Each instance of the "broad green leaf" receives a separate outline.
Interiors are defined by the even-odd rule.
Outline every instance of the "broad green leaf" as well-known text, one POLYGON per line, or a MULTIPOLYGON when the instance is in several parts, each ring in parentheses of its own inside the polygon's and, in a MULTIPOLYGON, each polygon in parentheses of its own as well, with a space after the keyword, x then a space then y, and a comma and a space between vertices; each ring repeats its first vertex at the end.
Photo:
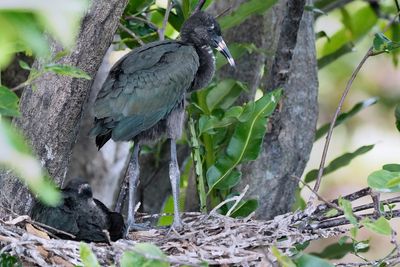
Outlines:
POLYGON ((357 220, 353 213, 352 209, 352 205, 351 202, 341 197, 340 197, 338 202, 340 207, 343 209, 345 218, 352 224, 356 226, 357 224, 357 220))
POLYGON ((92 251, 88 244, 81 242, 80 245, 80 257, 82 261, 84 267, 100 267, 100 265, 97 259, 97 258, 92 251))
POLYGON ((18 116, 20 115, 19 108, 19 99, 17 95, 6 87, 0 85, 0 115, 7 116, 18 116))
POLYGON ((39 161, 36 160, 33 156, 30 148, 25 141, 24 137, 14 128, 4 122, 0 122, 0 166, 4 167, 11 170, 28 185, 29 189, 44 203, 50 205, 56 205, 60 199, 60 194, 50 179, 45 174, 39 161))
POLYGON ((76 67, 68 65, 58 64, 49 64, 44 67, 44 70, 49 71, 50 71, 57 74, 62 75, 68 76, 76 78, 81 78, 85 79, 90 80, 91 78, 87 73, 80 69, 76 67))
POLYGON ((399 48, 400 47, 400 43, 394 42, 386 37, 383 33, 376 33, 373 42, 373 52, 377 53, 381 52, 385 52, 388 53, 395 49, 399 48))
POLYGON ((224 16, 218 20, 222 30, 226 30, 239 24, 246 20, 249 16, 256 14, 260 14, 264 12, 274 5, 278 0, 248 0, 239 5, 240 6, 231 13, 231 14, 224 16))
MULTIPOLYGON (((330 162, 328 166, 324 168, 324 173, 322 174, 326 175, 335 171, 338 169, 348 165, 353 159, 366 153, 371 150, 374 146, 375 145, 370 145, 366 146, 363 146, 359 148, 355 151, 350 153, 346 153, 336 158, 332 161, 330 162)), ((308 183, 313 181, 317 179, 318 173, 318 169, 314 169, 307 173, 307 174, 305 178, 305 182, 308 183)))
POLYGON ((303 254, 302 256, 295 260, 296 266, 299 267, 333 267, 334 265, 318 257, 311 255, 307 254, 303 254))
POLYGON ((326 213, 325 211, 324 216, 329 217, 336 216, 338 214, 338 210, 333 208, 329 209, 326 213))
POLYGON ((227 110, 224 114, 222 118, 217 118, 216 116, 212 116, 202 115, 201 116, 199 120, 199 129, 200 135, 206 132, 210 134, 213 134, 212 130, 219 128, 223 128, 228 127, 228 126, 240 121, 243 122, 243 117, 248 114, 247 113, 243 113, 243 108, 239 106, 234 106, 227 110))
POLYGON ((400 176, 400 172, 393 172, 385 170, 380 170, 374 172, 368 176, 367 181, 369 186, 373 189, 382 192, 399 192, 400 190, 400 184, 397 183, 396 185, 392 186, 388 186, 389 181, 399 177, 400 176))
POLYGON ((397 104, 395 110, 395 117, 396 121, 395 124, 398 131, 400 132, 400 104, 397 104))
MULTIPOLYGON (((318 253, 312 253, 312 255, 319 256, 317 257, 328 259, 340 259, 347 255, 348 253, 352 253, 356 252, 353 243, 346 243, 338 244, 340 243, 336 243, 325 247, 323 251, 318 253)), ((366 252, 369 250, 369 246, 366 247, 360 250, 357 250, 357 252, 366 252)))
POLYGON ((282 267, 296 267, 296 265, 289 257, 285 255, 281 252, 274 246, 271 247, 271 252, 276 258, 279 263, 282 267))
POLYGON ((392 172, 400 172, 400 164, 386 164, 381 168, 384 170, 386 170, 392 172))
MULTIPOLYGON (((266 53, 262 49, 258 49, 253 43, 229 43, 229 46, 228 46, 233 58, 235 59, 235 61, 239 60, 245 53, 252 54, 253 52, 262 53, 266 53)), ((216 69, 218 70, 229 62, 226 59, 221 53, 217 53, 216 56, 216 69)))
POLYGON ((237 206, 233 212, 232 211, 231 217, 237 218, 238 217, 245 217, 249 215, 253 212, 258 208, 258 201, 255 199, 248 199, 250 200, 243 201, 237 206))
POLYGON ((346 54, 355 51, 353 50, 354 44, 350 42, 348 43, 346 43, 339 48, 335 51, 322 57, 318 59, 318 69, 321 69, 326 66, 333 62, 337 59, 346 54))
POLYGON ((400 176, 393 178, 389 180, 386 184, 386 187, 395 187, 400 186, 400 176))
MULTIPOLYGON (((339 115, 335 124, 335 127, 345 122, 349 119, 351 118, 359 112, 368 107, 377 103, 378 99, 379 98, 373 97, 375 98, 370 98, 366 100, 359 102, 352 107, 350 111, 343 113, 339 115)), ((319 139, 325 135, 329 130, 330 126, 330 122, 322 126, 316 131, 315 140, 315 141, 319 139)))
POLYGON ((351 31, 344 26, 335 33, 331 35, 330 40, 319 40, 322 42, 318 42, 318 49, 319 59, 334 52, 347 43, 352 42, 356 42, 366 35, 377 22, 377 16, 368 4, 357 4, 359 5, 349 7, 348 11, 351 18, 352 29, 351 31), (368 20, 364 19, 368 17, 368 20))
POLYGON ((22 265, 19 259, 19 258, 8 253, 1 253, 0 256, 0 266, 3 267, 22 267, 22 265))
POLYGON ((246 87, 241 83, 232 79, 227 79, 221 81, 214 87, 209 91, 206 97, 206 103, 209 110, 211 111, 218 107, 224 109, 229 108, 236 100, 242 91, 246 90, 246 87))
POLYGON ((213 188, 218 188, 218 184, 226 184, 224 180, 231 180, 232 178, 231 174, 239 163, 257 159, 261 147, 262 141, 266 131, 266 117, 270 116, 278 103, 281 96, 282 90, 276 90, 273 92, 265 95, 255 102, 254 109, 250 118, 244 122, 238 123, 226 149, 226 153, 220 156, 215 164, 208 169, 207 174, 207 180, 209 187, 209 194, 213 188))
POLYGON ((182 10, 185 21, 190 15, 191 10, 190 7, 190 2, 192 1, 188 0, 182 0, 182 10))
POLYGON ((170 266, 166 260, 167 258, 159 248, 152 244, 148 243, 140 243, 134 246, 133 251, 126 251, 122 256, 121 263, 121 267, 166 267, 170 266))
POLYGON ((20 67, 23 69, 27 70, 31 70, 31 68, 25 61, 21 60, 18 61, 20 67))
POLYGON ((387 219, 383 217, 381 217, 375 221, 372 220, 368 218, 363 219, 361 222, 362 226, 363 225, 368 229, 379 234, 386 235, 391 235, 392 231, 391 227, 387 219))
POLYGON ((316 33, 315 36, 316 39, 325 38, 329 41, 330 39, 326 32, 324 31, 320 31, 316 33))

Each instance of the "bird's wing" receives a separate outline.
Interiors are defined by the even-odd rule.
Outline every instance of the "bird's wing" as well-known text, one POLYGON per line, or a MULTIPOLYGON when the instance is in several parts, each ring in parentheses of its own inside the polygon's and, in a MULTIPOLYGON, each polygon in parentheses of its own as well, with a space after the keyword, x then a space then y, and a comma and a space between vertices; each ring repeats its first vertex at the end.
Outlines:
POLYGON ((174 41, 165 41, 153 43, 131 52, 117 63, 111 71, 96 100, 94 108, 95 116, 99 119, 105 118, 113 132, 112 135, 114 140, 130 140, 139 133, 153 126, 167 115, 183 98, 185 93, 190 87, 199 66, 199 60, 194 48, 174 41))

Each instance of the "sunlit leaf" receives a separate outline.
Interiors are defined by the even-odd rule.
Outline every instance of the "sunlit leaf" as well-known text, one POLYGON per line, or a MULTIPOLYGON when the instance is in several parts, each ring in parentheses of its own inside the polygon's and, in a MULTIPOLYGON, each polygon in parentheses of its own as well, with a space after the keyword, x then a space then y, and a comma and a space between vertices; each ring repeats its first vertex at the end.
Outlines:
POLYGON ((219 184, 227 185, 226 180, 230 182, 229 186, 237 175, 238 174, 232 175, 231 174, 239 163, 256 159, 260 151, 262 141, 266 131, 267 117, 271 115, 278 103, 281 96, 282 90, 275 90, 274 92, 267 94, 252 104, 250 102, 244 109, 251 107, 252 111, 251 116, 247 121, 238 123, 226 149, 226 153, 220 156, 215 164, 210 167, 207 172, 207 180, 209 187, 209 193, 215 187, 219 187, 219 184))
POLYGON ((25 61, 21 60, 18 61, 20 67, 23 69, 27 70, 31 70, 31 68, 25 61))
POLYGON ((361 222, 361 224, 365 226, 368 229, 379 234, 386 235, 391 235, 392 231, 391 227, 387 219, 383 217, 380 217, 380 218, 374 221, 368 218, 363 219, 361 222))
POLYGON ((48 71, 61 75, 70 76, 70 77, 87 79, 88 80, 92 79, 91 78, 87 73, 80 69, 73 66, 60 64, 49 64, 44 67, 45 70, 48 71))
POLYGON ((369 186, 374 189, 381 192, 399 192, 400 190, 400 184, 398 184, 398 183, 393 186, 388 186, 388 183, 394 179, 400 177, 400 172, 393 172, 385 170, 378 170, 369 175, 367 181, 369 186))
POLYGON ((274 246, 271 247, 271 252, 276 258, 279 264, 283 267, 296 267, 296 265, 289 257, 285 255, 281 252, 274 246))
POLYGON ((3 86, 0 86, 0 115, 7 116, 18 116, 20 115, 19 108, 19 99, 17 95, 13 92, 7 88, 3 86))
POLYGON ((32 155, 31 150, 25 141, 23 136, 14 128, 4 122, 0 122, 0 165, 11 170, 28 185, 29 189, 44 203, 50 205, 56 205, 60 199, 60 194, 50 179, 45 174, 40 163, 32 155))
POLYGON ((352 209, 352 205, 351 202, 341 197, 340 197, 338 202, 340 207, 343 209, 344 215, 347 220, 349 220, 350 223, 354 225, 357 225, 357 220, 353 213, 352 209))
POLYGON ((226 30, 239 24, 246 20, 250 16, 259 13, 263 13, 275 4, 278 0, 248 0, 239 5, 240 6, 230 14, 222 17, 219 21, 222 30, 226 30))
POLYGON ((148 243, 139 243, 133 247, 133 251, 126 251, 122 256, 121 263, 121 267, 140 267, 144 266, 161 267, 166 267, 170 266, 166 260, 167 258, 159 248, 152 244, 148 243))
POLYGON ((80 245, 80 257, 82 261, 84 267, 100 267, 100 265, 96 257, 91 249, 88 244, 81 242, 80 245))

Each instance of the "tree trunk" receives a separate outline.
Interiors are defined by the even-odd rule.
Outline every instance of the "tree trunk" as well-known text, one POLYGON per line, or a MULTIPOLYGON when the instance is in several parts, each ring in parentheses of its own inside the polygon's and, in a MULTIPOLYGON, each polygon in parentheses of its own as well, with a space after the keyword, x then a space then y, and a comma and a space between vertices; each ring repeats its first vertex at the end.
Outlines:
MULTIPOLYGON (((37 89, 33 91, 32 88, 25 88, 21 100, 21 109, 22 117, 16 120, 15 124, 22 130, 32 145, 39 159, 57 184, 62 184, 66 175, 72 148, 78 134, 83 107, 88 95, 92 81, 60 76, 48 73, 35 82, 37 89)), ((63 58, 59 63, 76 66, 85 71, 92 77, 94 77, 105 53, 111 42, 120 19, 128 0, 112 0, 108 1, 94 0, 82 23, 76 46, 70 55, 63 58)), ((0 198, 2 204, 13 208, 17 213, 24 214, 28 212, 31 206, 32 198, 25 188, 13 177, 9 174, 3 174, 1 181, 2 194, 0 198)), ((63 49, 53 42, 52 49, 55 54, 63 49)), ((34 63, 37 67, 40 62, 34 63)))
MULTIPOLYGON (((236 70, 223 69, 220 75, 226 77, 231 77, 247 83, 251 92, 243 98, 245 101, 254 97, 255 90, 259 87, 266 92, 281 86, 285 91, 279 107, 270 123, 269 131, 264 140, 263 149, 258 159, 242 166, 242 180, 236 190, 240 191, 245 185, 249 184, 248 198, 258 198, 260 204, 255 215, 261 219, 269 219, 277 215, 290 211, 294 198, 294 191, 299 183, 291 176, 301 176, 309 157, 313 142, 318 110, 317 109, 317 91, 318 87, 315 42, 313 27, 314 20, 312 12, 304 12, 304 1, 281 1, 265 14, 253 16, 237 27, 228 31, 225 35, 227 43, 238 42, 254 42, 256 46, 266 52, 265 55, 257 53, 249 54, 239 59, 236 70), (267 68, 264 77, 257 76, 263 67, 267 68), (301 23, 297 23, 302 16, 301 23)), ((220 10, 227 8, 219 6, 220 10)))

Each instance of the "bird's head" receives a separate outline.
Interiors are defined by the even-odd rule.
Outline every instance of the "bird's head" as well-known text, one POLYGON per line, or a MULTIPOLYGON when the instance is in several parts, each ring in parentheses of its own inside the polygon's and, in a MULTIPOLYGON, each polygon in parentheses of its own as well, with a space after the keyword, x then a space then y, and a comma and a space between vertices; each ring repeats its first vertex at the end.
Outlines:
POLYGON ((92 190, 89 184, 83 179, 79 177, 77 177, 72 179, 66 184, 66 185, 63 190, 65 192, 69 192, 75 194, 80 197, 83 198, 92 198, 93 196, 92 190))
POLYGON ((192 43, 197 46, 210 46, 216 49, 223 54, 228 61, 230 65, 234 67, 235 63, 233 58, 222 37, 220 27, 218 23, 213 16, 207 13, 202 11, 198 11, 188 18, 185 22, 182 27, 181 32, 182 41, 192 43))

